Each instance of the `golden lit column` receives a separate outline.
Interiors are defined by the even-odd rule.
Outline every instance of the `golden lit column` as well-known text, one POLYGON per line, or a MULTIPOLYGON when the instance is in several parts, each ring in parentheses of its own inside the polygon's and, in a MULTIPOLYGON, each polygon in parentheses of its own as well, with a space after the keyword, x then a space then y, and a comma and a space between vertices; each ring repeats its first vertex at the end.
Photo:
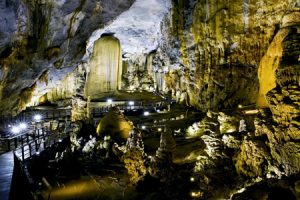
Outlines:
POLYGON ((91 100, 97 98, 99 93, 115 91, 121 89, 122 64, 122 58, 120 41, 112 35, 106 35, 98 39, 94 44, 93 54, 90 61, 90 68, 85 87, 85 95, 91 97, 91 100))

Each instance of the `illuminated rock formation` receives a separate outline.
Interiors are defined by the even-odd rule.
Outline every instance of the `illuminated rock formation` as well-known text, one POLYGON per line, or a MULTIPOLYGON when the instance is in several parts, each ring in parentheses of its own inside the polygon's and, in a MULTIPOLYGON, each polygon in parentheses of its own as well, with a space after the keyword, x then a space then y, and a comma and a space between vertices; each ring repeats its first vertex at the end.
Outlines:
POLYGON ((279 66, 281 59, 283 51, 282 43, 284 39, 287 35, 288 33, 288 29, 282 29, 277 33, 269 47, 266 54, 264 56, 261 61, 260 67, 259 68, 258 75, 260 82, 259 95, 256 104, 261 107, 267 107, 268 105, 266 99, 266 94, 272 89, 276 87, 276 80, 275 73, 279 66))
MULTIPOLYGON (((25 108, 26 104, 33 100, 29 99, 20 98, 19 94, 25 90, 35 92, 29 89, 36 85, 36 92, 41 96, 54 87, 56 87, 63 78, 75 68, 85 54, 86 42, 94 30, 101 28, 115 18, 124 11, 128 9, 134 1, 132 0, 115 0, 109 1, 105 0, 100 2, 91 0, 71 2, 67 1, 25 1, 18 0, 14 1, 1 1, 0 6, 0 104, 1 114, 11 114, 25 108), (48 84, 39 84, 37 79, 48 70, 48 84)), ((26 95, 29 97, 35 97, 35 95, 26 95)))
POLYGON ((122 61, 121 60, 121 48, 119 40, 113 36, 105 35, 95 42, 93 53, 93 55, 90 62, 90 66, 88 75, 85 90, 86 96, 90 96, 92 99, 97 98, 98 93, 117 91, 115 90, 121 89, 122 61))
POLYGON ((85 120, 87 120, 89 118, 89 114, 87 108, 87 100, 84 95, 84 89, 86 81, 86 73, 87 75, 86 68, 86 64, 82 63, 83 64, 79 64, 77 68, 73 73, 74 79, 75 77, 74 85, 74 89, 72 93, 72 100, 71 98, 72 104, 72 121, 85 120))
POLYGON ((265 97, 266 91, 275 87, 274 82, 274 74, 268 72, 273 72, 278 67, 271 65, 277 63, 280 58, 280 42, 286 33, 284 27, 299 22, 296 12, 299 8, 298 4, 294 1, 227 1, 216 0, 210 1, 205 0, 195 1, 189 1, 179 0, 173 2, 172 13, 166 17, 163 28, 164 31, 162 43, 154 59, 156 62, 154 66, 159 69, 167 68, 167 77, 172 77, 171 81, 167 78, 167 85, 172 92, 174 99, 182 93, 187 92, 185 96, 187 105, 192 105, 203 110, 211 108, 229 108, 235 107, 239 104, 245 105, 257 103, 262 106, 265 105, 265 97), (270 73, 260 79, 262 71, 270 73), (177 74, 176 84, 171 83, 176 79, 172 74, 177 74), (258 89, 261 84, 260 96, 258 101, 258 89), (258 77, 258 67, 260 72, 258 77), (268 83, 272 87, 267 87, 268 83), (289 17, 284 16, 288 13, 289 17))
POLYGON ((133 129, 133 125, 131 121, 128 120, 120 110, 116 107, 112 107, 110 111, 102 118, 97 127, 97 134, 103 137, 106 135, 110 135, 112 139, 117 141, 119 140, 126 141, 129 136, 130 131, 133 129))

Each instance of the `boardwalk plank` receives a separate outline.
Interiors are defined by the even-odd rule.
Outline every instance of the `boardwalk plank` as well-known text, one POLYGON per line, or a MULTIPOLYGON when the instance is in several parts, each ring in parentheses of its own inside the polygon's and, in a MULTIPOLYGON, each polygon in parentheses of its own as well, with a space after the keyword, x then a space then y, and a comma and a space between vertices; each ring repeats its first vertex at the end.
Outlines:
POLYGON ((0 194, 1 200, 8 200, 9 198, 10 190, 11 186, 14 163, 13 152, 10 152, 0 155, 0 194))

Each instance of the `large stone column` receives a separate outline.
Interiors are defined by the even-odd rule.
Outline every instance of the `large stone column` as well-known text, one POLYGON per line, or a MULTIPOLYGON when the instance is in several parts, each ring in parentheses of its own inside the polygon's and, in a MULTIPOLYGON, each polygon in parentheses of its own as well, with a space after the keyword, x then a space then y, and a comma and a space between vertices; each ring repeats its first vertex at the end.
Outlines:
POLYGON ((120 43, 118 39, 111 35, 104 35, 94 43, 93 55, 90 62, 90 69, 85 87, 85 92, 86 96, 90 96, 91 100, 97 98, 98 94, 105 92, 110 92, 118 90, 121 88, 122 62, 121 51, 121 47, 120 43))

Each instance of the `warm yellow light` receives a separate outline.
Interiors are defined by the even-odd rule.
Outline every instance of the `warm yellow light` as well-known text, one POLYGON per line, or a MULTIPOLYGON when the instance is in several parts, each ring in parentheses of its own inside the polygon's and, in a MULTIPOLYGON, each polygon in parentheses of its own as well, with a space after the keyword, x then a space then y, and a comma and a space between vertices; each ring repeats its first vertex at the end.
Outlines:
POLYGON ((237 131, 234 129, 229 129, 225 132, 227 133, 231 133, 237 131))
POLYGON ((191 182, 194 182, 195 180, 194 176, 193 178, 192 176, 190 179, 191 182))
POLYGON ((244 113, 249 115, 254 114, 258 114, 259 112, 260 111, 256 109, 254 110, 245 110, 244 113))
POLYGON ((200 191, 196 191, 198 192, 191 192, 191 196, 194 197, 201 197, 202 196, 202 192, 200 191))

